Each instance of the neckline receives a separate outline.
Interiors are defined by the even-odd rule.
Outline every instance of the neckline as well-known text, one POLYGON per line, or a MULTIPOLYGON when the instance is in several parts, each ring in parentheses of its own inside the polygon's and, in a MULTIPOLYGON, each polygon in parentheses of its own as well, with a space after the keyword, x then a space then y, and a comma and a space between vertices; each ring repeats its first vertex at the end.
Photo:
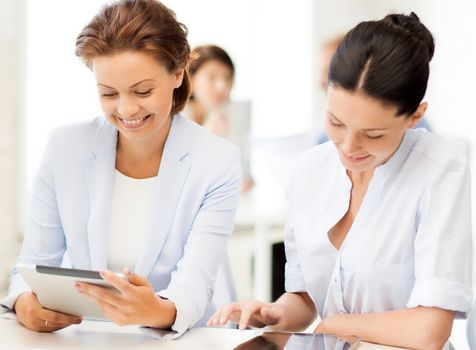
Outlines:
POLYGON ((158 176, 157 175, 152 177, 144 178, 134 178, 126 175, 119 171, 120 170, 115 169, 115 174, 124 179, 129 181, 138 182, 150 182, 156 180, 158 176))

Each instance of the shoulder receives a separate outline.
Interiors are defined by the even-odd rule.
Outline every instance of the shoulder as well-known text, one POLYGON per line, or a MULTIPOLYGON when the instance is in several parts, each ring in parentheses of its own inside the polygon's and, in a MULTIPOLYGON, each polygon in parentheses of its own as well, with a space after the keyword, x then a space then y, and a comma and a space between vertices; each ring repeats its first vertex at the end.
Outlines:
POLYGON ((117 131, 103 116, 93 119, 58 127, 53 130, 50 135, 44 153, 44 160, 47 162, 53 162, 58 166, 62 168, 80 164, 90 159, 95 158, 95 153, 115 147, 117 138, 117 131))
POLYGON ((313 169, 324 169, 339 161, 337 151, 334 145, 331 141, 329 141, 318 145, 308 150, 298 157, 293 167, 293 173, 298 173, 307 172, 313 169))
POLYGON ((414 139, 414 145, 410 157, 415 159, 416 158, 430 166, 437 168, 445 167, 449 164, 458 163, 467 163, 469 155, 469 143, 464 139, 444 137, 433 133, 423 129, 408 130, 410 138, 414 139))
POLYGON ((194 157, 212 160, 224 159, 232 157, 239 157, 240 151, 238 147, 230 142, 210 132, 206 129, 180 115, 176 115, 174 117, 177 125, 181 132, 181 137, 186 138, 186 142, 189 144, 189 148, 194 157))
POLYGON ((69 148, 76 146, 81 147, 81 145, 91 145, 98 137, 100 133, 113 133, 115 129, 108 123, 104 117, 97 117, 97 118, 70 124, 58 127, 53 130, 50 137, 57 146, 69 145, 69 148))

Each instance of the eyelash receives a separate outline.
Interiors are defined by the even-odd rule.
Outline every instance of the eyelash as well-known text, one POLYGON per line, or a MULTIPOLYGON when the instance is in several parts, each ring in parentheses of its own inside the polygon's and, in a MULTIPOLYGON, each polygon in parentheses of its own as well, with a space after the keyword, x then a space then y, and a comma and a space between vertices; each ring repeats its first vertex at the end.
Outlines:
POLYGON ((333 126, 337 127, 341 127, 342 125, 341 124, 337 124, 333 122, 333 121, 329 119, 330 124, 333 126))
MULTIPOLYGON (((140 97, 148 97, 151 93, 153 89, 150 89, 146 91, 137 91, 134 93, 140 97)), ((101 97, 106 98, 112 98, 118 95, 116 94, 118 93, 112 93, 108 94, 101 94, 101 97)))
POLYGON ((146 97, 150 95, 152 91, 152 89, 148 89, 150 90, 142 91, 136 91, 135 94, 141 97, 146 97))
MULTIPOLYGON (((367 135, 366 136, 367 138, 372 139, 378 139, 383 137, 384 135, 373 136, 367 135)), ((342 124, 337 124, 333 122, 333 121, 329 119, 330 124, 335 127, 342 127, 342 124)))
POLYGON ((111 98, 117 95, 116 93, 112 93, 110 94, 101 94, 101 97, 106 98, 111 98))
POLYGON ((371 136, 367 135, 366 134, 367 138, 372 139, 378 139, 383 137, 385 135, 371 136))

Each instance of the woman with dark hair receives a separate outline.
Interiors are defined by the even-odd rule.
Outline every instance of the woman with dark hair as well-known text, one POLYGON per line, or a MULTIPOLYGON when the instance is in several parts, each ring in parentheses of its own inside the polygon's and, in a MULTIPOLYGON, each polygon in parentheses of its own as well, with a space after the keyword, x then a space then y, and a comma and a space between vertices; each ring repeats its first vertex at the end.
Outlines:
POLYGON ((469 167, 465 145, 444 139, 422 129, 412 130, 413 126, 420 121, 428 105, 423 101, 429 76, 429 63, 434 53, 434 42, 431 34, 414 13, 410 15, 391 14, 381 20, 360 23, 345 36, 332 59, 329 75, 326 127, 330 142, 317 146, 303 155, 297 163, 293 175, 285 237, 286 256, 286 293, 273 304, 256 301, 234 303, 223 307, 208 321, 210 325, 224 324, 230 320, 239 323, 240 327, 270 325, 272 329, 301 330, 309 326, 319 313, 321 320, 315 332, 357 336, 367 341, 415 349, 441 349, 449 337, 454 317, 464 317, 471 307, 471 261, 470 184, 469 167))
MULTIPOLYGON (((79 34, 76 43, 76 53, 94 73, 104 117, 58 129, 52 133, 34 185, 30 222, 17 263, 59 266, 66 252, 74 269, 101 270, 101 276, 119 290, 119 294, 96 285, 77 283, 78 291, 98 304, 107 318, 120 325, 134 324, 176 331, 170 336, 178 336, 192 326, 204 324, 214 310, 213 298, 217 287, 224 293, 231 287, 220 272, 226 261, 226 243, 232 231, 241 185, 240 153, 238 148, 178 115, 188 99, 191 90, 186 69, 191 56, 185 26, 177 21, 173 12, 156 0, 120 0, 104 7, 79 34), (107 270, 123 269, 127 281, 107 270)), ((79 318, 43 308, 14 268, 11 277, 9 294, 2 303, 15 311, 20 323, 35 331, 51 332, 79 322, 79 318)))
POLYGON ((193 59, 189 66, 189 70, 192 88, 192 94, 183 112, 184 116, 206 128, 213 133, 239 146, 242 154, 243 177, 242 190, 245 192, 252 188, 254 184, 250 171, 249 127, 250 123, 250 104, 245 101, 231 101, 230 96, 235 74, 235 69, 232 59, 224 49, 215 45, 196 46, 192 51, 193 59))

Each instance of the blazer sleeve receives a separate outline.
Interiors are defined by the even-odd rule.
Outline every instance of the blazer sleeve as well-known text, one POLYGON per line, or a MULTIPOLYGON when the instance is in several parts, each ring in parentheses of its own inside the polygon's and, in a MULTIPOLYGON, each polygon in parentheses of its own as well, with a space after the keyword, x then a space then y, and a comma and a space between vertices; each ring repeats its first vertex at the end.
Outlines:
POLYGON ((235 215, 239 200, 242 176, 240 153, 238 149, 233 147, 233 153, 220 163, 220 169, 214 169, 214 180, 209 187, 202 203, 196 215, 184 249, 184 253, 171 277, 171 281, 166 289, 157 294, 174 302, 177 310, 175 322, 172 326, 172 330, 176 332, 174 338, 178 337, 202 318, 211 300, 217 272, 226 255, 227 241, 233 230, 235 215))
MULTIPOLYGON (((52 133, 49 138, 41 164, 33 183, 32 192, 29 223, 26 230, 20 255, 17 259, 17 264, 22 263, 37 264, 55 266, 60 266, 66 247, 64 234, 59 214, 56 198, 55 188, 54 169, 55 142, 54 133, 52 133)), ((8 294, 0 303, 8 308, 12 309, 17 297, 24 292, 30 291, 30 289, 15 267, 11 270, 8 294)))
POLYGON ((471 311, 472 297, 471 285, 472 263, 471 213, 471 196, 469 162, 461 157, 447 162, 430 186, 426 189, 420 202, 419 219, 415 241, 415 282, 407 306, 412 307, 420 306, 435 307, 455 311, 457 317, 465 317, 467 312, 471 311))

